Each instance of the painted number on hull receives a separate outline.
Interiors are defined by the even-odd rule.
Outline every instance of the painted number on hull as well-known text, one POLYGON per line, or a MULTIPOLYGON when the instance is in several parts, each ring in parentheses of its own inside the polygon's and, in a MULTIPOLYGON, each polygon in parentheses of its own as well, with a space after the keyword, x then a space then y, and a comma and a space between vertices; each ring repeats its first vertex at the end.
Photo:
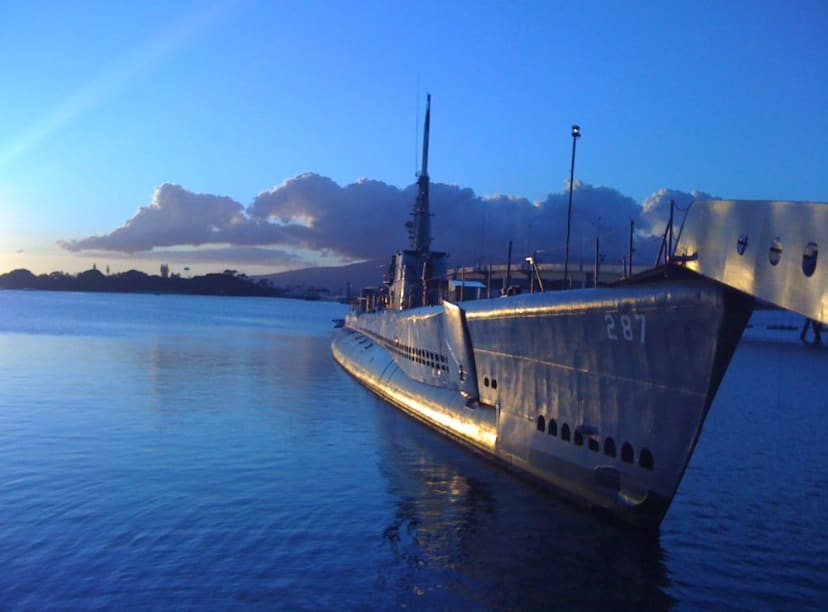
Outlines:
POLYGON ((646 336, 646 316, 641 314, 627 315, 621 315, 605 314, 605 318, 607 334, 608 339, 615 341, 622 340, 630 342, 637 340, 643 344, 646 336))

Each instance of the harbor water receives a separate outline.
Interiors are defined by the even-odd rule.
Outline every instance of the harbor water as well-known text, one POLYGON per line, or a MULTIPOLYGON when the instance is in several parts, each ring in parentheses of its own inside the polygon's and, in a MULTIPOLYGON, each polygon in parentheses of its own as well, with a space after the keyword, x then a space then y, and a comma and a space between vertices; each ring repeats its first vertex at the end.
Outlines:
POLYGON ((800 344, 798 332, 779 338, 745 338, 738 348, 671 509, 657 534, 641 534, 591 516, 435 433, 367 392, 332 362, 329 349, 333 319, 345 315, 339 304, 275 299, 0 291, 0 609, 386 609, 825 609, 828 605, 828 348, 800 344))

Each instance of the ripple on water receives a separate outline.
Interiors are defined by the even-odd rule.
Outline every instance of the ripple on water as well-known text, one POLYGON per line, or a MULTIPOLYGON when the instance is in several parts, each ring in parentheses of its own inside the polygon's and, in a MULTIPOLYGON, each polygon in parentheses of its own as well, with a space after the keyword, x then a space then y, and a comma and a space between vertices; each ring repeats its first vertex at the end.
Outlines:
POLYGON ((239 300, 160 296, 56 295, 0 291, 0 306, 7 315, 0 323, 0 599, 11 608, 207 608, 250 607, 300 609, 579 609, 758 608, 825 607, 828 570, 828 470, 828 427, 824 418, 826 352, 810 353, 793 344, 743 343, 726 377, 673 506, 657 536, 643 536, 605 524, 501 470, 430 431, 369 394, 333 364, 329 351, 329 321, 343 313, 339 305, 273 300, 239 300))

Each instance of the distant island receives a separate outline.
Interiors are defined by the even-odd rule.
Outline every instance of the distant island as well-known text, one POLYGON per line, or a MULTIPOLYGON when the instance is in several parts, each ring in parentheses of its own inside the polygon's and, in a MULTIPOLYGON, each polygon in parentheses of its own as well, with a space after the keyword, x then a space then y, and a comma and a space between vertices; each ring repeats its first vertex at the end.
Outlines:
POLYGON ((37 275, 25 269, 19 269, 0 275, 0 289, 95 292, 178 294, 268 297, 290 297, 308 299, 330 299, 324 289, 318 291, 308 290, 298 292, 274 286, 269 279, 253 279, 234 270, 226 270, 222 273, 213 273, 185 278, 177 274, 170 275, 162 265, 162 275, 151 275, 135 270, 114 274, 105 274, 94 268, 75 275, 59 272, 37 275))
POLYGON ((359 291, 363 286, 376 285, 382 280, 382 262, 374 260, 335 267, 314 267, 258 276, 250 276, 231 269, 222 272, 190 277, 171 272, 167 264, 160 266, 160 275, 152 275, 136 270, 112 274, 104 273, 95 266, 90 270, 76 274, 59 272, 37 275, 25 269, 18 269, 0 275, 0 289, 17 289, 53 291, 79 291, 125 293, 155 293, 242 296, 279 297, 313 300, 331 300, 344 301, 348 295, 359 291))

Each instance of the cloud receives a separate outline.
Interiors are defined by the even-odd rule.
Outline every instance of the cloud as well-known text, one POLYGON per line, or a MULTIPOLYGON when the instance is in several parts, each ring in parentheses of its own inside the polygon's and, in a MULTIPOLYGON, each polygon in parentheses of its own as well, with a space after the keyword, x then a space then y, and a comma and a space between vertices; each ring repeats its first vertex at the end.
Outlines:
MULTIPOLYGON (((476 249, 485 258, 504 259, 504 245, 511 239, 519 252, 542 250, 537 259, 544 261, 563 261, 565 254, 569 200, 568 188, 560 192, 549 194, 544 201, 536 203, 507 196, 488 197, 484 201, 479 214, 483 217, 478 226, 486 228, 487 240, 495 243, 497 252, 491 255, 483 245, 476 249)), ((576 182, 573 189, 570 240, 570 261, 592 261, 596 236, 600 236, 602 252, 613 259, 620 258, 627 250, 630 220, 637 220, 641 207, 632 199, 613 189, 576 182)))
POLYGON ((260 193, 247 211, 252 222, 279 224, 294 231, 289 235, 297 241, 297 245, 306 248, 333 252, 344 258, 350 260, 384 258, 396 250, 407 245, 406 231, 404 227, 414 195, 413 187, 404 191, 382 182, 364 179, 343 187, 328 178, 312 173, 307 173, 291 179, 272 189, 260 193))
POLYGON ((682 215, 692 201, 698 199, 709 199, 713 197, 709 194, 695 190, 689 193, 664 188, 656 191, 643 201, 641 208, 642 231, 651 235, 662 236, 670 215, 670 201, 674 201, 675 207, 674 215, 682 215))
MULTIPOLYGON (((279 249, 258 247, 240 247, 229 246, 221 247, 174 249, 155 249, 140 255, 142 260, 185 265, 220 262, 226 265, 258 265, 288 268, 305 265, 307 260, 299 254, 279 249)), ((99 259, 104 257, 108 260, 130 260, 135 256, 129 253, 94 250, 78 252, 80 256, 91 259, 99 259)))
POLYGON ((60 246, 70 251, 99 250, 132 253, 149 251, 157 247, 166 247, 182 245, 197 246, 207 244, 265 245, 287 242, 285 229, 274 225, 254 222, 246 217, 242 205, 228 197, 189 192, 176 184, 162 184, 155 190, 151 204, 140 208, 137 214, 121 227, 104 236, 93 236, 79 240, 59 241, 60 246))
MULTIPOLYGON (((230 197, 195 193, 173 184, 158 186, 149 205, 141 207, 134 217, 108 234, 60 242, 61 247, 74 252, 116 252, 183 261, 214 261, 299 267, 316 263, 321 257, 340 262, 388 258, 394 251, 409 246, 405 222, 409 220, 417 186, 401 189, 376 180, 363 179, 344 187, 319 174, 305 173, 259 193, 247 209, 230 197)), ((569 203, 568 184, 539 203, 515 195, 478 196, 469 188, 434 182, 430 188, 433 248, 450 252, 455 266, 505 261, 508 242, 512 241, 515 260, 536 250, 540 261, 563 261, 569 203)), ((601 249, 605 261, 618 262, 628 251, 630 220, 636 224, 636 262, 647 262, 654 257, 668 215, 670 198, 682 209, 693 199, 707 194, 662 189, 652 194, 642 205, 614 189, 577 182, 573 186, 570 262, 592 262, 596 235, 600 237, 601 249)))

